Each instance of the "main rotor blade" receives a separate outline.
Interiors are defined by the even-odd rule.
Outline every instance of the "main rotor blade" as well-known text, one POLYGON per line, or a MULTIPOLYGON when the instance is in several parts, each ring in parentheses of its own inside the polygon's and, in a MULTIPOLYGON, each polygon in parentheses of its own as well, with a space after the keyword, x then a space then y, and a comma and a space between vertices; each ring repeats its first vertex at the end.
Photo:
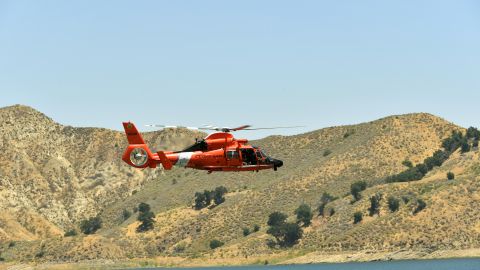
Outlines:
POLYGON ((198 130, 201 128, 195 127, 179 126, 167 125, 151 124, 147 124, 149 125, 144 125, 148 127, 167 128, 183 128, 191 130, 198 130))
POLYGON ((268 127, 252 128, 246 128, 242 130, 263 130, 280 129, 285 129, 294 128, 298 128, 307 127, 305 126, 280 126, 276 127, 268 127))

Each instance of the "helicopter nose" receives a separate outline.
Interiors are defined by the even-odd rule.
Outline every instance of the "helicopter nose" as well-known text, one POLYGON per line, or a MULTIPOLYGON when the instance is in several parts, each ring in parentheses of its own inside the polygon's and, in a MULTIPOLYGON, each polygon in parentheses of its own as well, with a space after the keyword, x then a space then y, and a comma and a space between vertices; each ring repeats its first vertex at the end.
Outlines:
POLYGON ((283 165, 283 161, 281 160, 276 159, 272 158, 271 159, 271 160, 274 166, 278 168, 278 167, 282 167, 283 165))

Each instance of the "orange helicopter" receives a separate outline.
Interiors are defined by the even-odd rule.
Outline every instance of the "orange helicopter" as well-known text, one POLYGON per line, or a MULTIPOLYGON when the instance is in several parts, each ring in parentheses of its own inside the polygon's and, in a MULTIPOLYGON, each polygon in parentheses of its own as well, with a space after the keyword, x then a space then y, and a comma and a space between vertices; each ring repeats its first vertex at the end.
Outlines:
POLYGON ((181 151, 160 151, 154 152, 149 149, 135 125, 130 122, 122 122, 129 144, 123 155, 122 160, 131 166, 138 168, 156 168, 158 164, 161 164, 165 170, 170 170, 173 166, 205 170, 210 173, 214 171, 256 171, 270 169, 277 171, 278 168, 283 166, 283 161, 267 156, 260 148, 247 145, 248 139, 235 139, 230 132, 242 130, 252 130, 286 128, 295 128, 300 126, 284 127, 258 128, 250 128, 250 125, 246 125, 235 128, 207 126, 197 128, 195 127, 188 127, 157 125, 147 125, 147 126, 163 128, 186 128, 196 130, 213 130, 217 132, 211 134, 201 140, 196 140, 195 144, 181 151))

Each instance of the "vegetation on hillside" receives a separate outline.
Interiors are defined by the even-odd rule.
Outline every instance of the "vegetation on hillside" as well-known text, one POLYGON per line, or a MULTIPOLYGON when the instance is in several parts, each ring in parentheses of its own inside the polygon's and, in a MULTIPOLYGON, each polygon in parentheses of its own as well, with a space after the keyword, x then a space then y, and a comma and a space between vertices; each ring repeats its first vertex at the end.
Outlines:
POLYGON ((367 187, 367 183, 364 181, 357 181, 359 182, 354 182, 351 186, 351 187, 350 191, 353 197, 352 203, 353 203, 360 200, 361 198, 361 192, 365 190, 367 187))
POLYGON ((398 174, 390 176, 386 178, 386 183, 397 182, 405 182, 421 180, 425 175, 435 167, 441 166, 450 156, 454 152, 460 148, 462 153, 465 153, 470 151, 472 145, 476 144, 478 147, 479 133, 480 133, 477 128, 470 127, 467 131, 465 137, 461 131, 453 131, 450 137, 443 140, 442 145, 443 150, 437 150, 432 156, 425 159, 423 163, 411 167, 404 163, 404 165, 410 168, 398 174))
POLYGON ((270 227, 266 232, 271 235, 275 238, 278 245, 282 247, 290 247, 296 244, 303 235, 303 231, 301 227, 297 223, 287 222, 287 215, 283 213, 279 212, 273 212, 269 217, 267 223, 270 227))
POLYGON ((138 215, 137 220, 141 222, 139 226, 137 227, 136 231, 139 232, 143 232, 148 231, 153 229, 155 220, 154 221, 155 215, 151 210, 151 209, 150 205, 142 202, 138 206, 138 215))
POLYGON ((225 201, 225 195, 228 191, 226 187, 222 186, 220 186, 215 188, 215 189, 211 191, 207 190, 204 190, 204 192, 196 192, 195 195, 194 203, 194 207, 196 210, 200 210, 211 205, 212 201, 212 199, 215 204, 215 205, 219 205, 225 201))
POLYGON ((100 217, 96 216, 97 217, 92 217, 88 219, 81 221, 80 226, 80 230, 85 234, 94 234, 97 230, 101 228, 102 224, 102 221, 100 217))

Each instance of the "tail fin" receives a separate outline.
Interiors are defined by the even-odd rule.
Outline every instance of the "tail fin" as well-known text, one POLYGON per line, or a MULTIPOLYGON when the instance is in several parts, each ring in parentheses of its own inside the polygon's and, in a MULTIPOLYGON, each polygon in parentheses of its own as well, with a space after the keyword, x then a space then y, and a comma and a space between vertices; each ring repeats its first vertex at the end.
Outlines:
POLYGON ((129 122, 123 122, 123 125, 129 144, 145 144, 145 143, 142 137, 133 123, 129 122))
POLYGON ((167 157, 164 152, 160 151, 156 153, 152 153, 146 144, 144 140, 133 123, 129 122, 123 122, 123 126, 126 134, 129 145, 123 155, 122 159, 128 164, 135 167, 140 168, 147 168, 145 167, 155 168, 160 162, 166 170, 170 170, 172 167, 172 163, 167 157))

